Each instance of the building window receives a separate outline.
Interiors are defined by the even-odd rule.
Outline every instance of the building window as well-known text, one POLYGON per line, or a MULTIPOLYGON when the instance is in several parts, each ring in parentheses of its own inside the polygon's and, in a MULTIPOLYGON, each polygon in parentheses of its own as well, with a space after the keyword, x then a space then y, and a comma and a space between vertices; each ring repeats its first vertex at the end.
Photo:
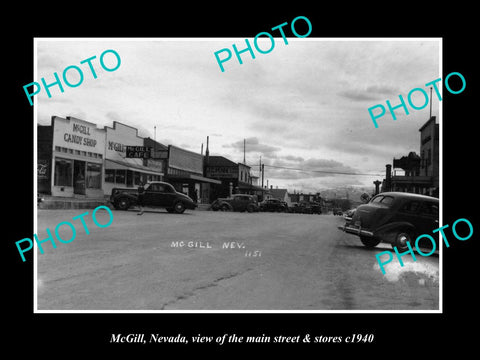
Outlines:
POLYGON ((115 183, 117 184, 121 184, 125 185, 126 181, 126 171, 124 170, 116 170, 115 175, 115 183))
POLYGON ((114 183, 115 181, 115 170, 113 169, 106 169, 105 172, 105 182, 114 183))
POLYGON ((134 172, 134 185, 139 185, 140 183, 141 178, 141 174, 138 172, 134 172))
POLYGON ((100 164, 88 163, 87 162, 86 183, 86 187, 89 188, 100 189, 101 187, 101 173, 102 168, 100 164))
POLYGON ((73 161, 65 159, 60 158, 56 158, 55 163, 54 186, 72 186, 73 161))
POLYGON ((130 187, 134 185, 133 182, 133 171, 129 170, 127 170, 126 173, 126 182, 128 187, 130 187))

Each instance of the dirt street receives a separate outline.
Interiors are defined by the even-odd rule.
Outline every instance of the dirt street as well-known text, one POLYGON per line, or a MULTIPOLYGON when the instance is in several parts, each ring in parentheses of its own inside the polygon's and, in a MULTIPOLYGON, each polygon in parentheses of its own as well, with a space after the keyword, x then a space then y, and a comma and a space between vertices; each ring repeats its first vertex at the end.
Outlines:
MULTIPOLYGON (((375 255, 383 250, 391 250, 390 246, 381 244, 375 249, 366 249, 355 236, 343 233, 336 227, 345 221, 339 216, 277 213, 242 213, 199 211, 187 211, 182 216, 161 211, 148 211, 142 216, 137 216, 135 211, 113 211, 113 223, 107 228, 96 227, 91 218, 92 209, 84 219, 91 234, 87 235, 80 221, 71 219, 88 210, 39 210, 37 232, 40 239, 46 238, 45 227, 54 230, 59 221, 73 222, 77 232, 75 240, 67 244, 57 242, 57 248, 53 249, 50 243, 43 243, 45 254, 37 253, 38 277, 38 310, 439 310, 439 256, 420 257, 414 263, 410 256, 404 256, 405 267, 401 267, 396 259, 386 266, 386 276, 381 273, 375 255)), ((68 240, 71 236, 71 229, 63 226, 59 234, 68 240)), ((97 220, 103 224, 108 223, 108 214, 97 212, 97 220)))

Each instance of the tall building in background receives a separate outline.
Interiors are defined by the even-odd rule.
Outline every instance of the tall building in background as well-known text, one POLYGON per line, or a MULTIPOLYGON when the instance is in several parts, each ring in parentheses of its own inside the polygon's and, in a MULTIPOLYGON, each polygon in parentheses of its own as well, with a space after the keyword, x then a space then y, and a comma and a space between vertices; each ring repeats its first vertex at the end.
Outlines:
POLYGON ((393 159, 393 173, 391 164, 386 164, 386 177, 383 182, 381 189, 382 192, 389 191, 395 191, 417 193, 437 197, 439 197, 439 179, 440 175, 439 166, 439 124, 436 123, 436 116, 431 116, 429 120, 419 129, 420 135, 420 157, 414 151, 399 159, 393 159), (400 169, 404 170, 404 175, 397 175, 394 169, 400 169))

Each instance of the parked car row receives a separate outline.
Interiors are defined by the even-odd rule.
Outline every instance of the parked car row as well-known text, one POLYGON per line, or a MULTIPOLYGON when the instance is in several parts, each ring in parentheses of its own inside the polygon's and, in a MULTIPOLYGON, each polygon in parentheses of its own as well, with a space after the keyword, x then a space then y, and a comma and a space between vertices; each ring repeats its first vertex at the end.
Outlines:
POLYGON ((238 211, 257 212, 255 211, 270 212, 298 213, 307 214, 320 214, 322 213, 320 204, 315 202, 307 202, 293 203, 289 206, 286 202, 273 198, 258 202, 255 196, 244 194, 236 194, 225 198, 219 198, 211 204, 211 210, 216 211, 238 211))
POLYGON ((320 214, 322 213, 321 206, 320 204, 316 202, 311 202, 303 201, 299 203, 292 203, 288 210, 288 212, 292 213, 313 214, 320 214))
MULTIPOLYGON (((298 203, 292 203, 289 207, 286 202, 278 199, 267 199, 261 202, 257 202, 257 197, 253 195, 243 194, 236 194, 223 198, 219 198, 211 204, 211 210, 216 211, 222 211, 259 212, 257 211, 270 212, 299 213, 306 214, 322 214, 320 203, 303 201, 298 203)), ((198 206, 191 198, 184 194, 179 192, 169 183, 158 181, 149 182, 144 186, 143 201, 143 205, 147 207, 164 208, 169 212, 182 213, 187 209, 194 209, 198 206)), ((116 210, 126 210, 139 204, 139 196, 138 189, 132 188, 113 188, 111 194, 110 201, 116 210)))

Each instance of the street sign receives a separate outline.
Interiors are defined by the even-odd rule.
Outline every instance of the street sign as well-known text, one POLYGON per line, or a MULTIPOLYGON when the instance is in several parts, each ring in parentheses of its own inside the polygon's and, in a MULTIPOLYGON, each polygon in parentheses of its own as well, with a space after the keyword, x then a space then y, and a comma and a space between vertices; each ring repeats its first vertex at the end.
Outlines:
POLYGON ((142 146, 126 146, 126 158, 144 158, 142 159, 150 158, 151 149, 150 147, 142 146))
POLYGON ((367 193, 363 193, 361 196, 361 200, 365 203, 367 203, 369 201, 370 197, 367 193))

